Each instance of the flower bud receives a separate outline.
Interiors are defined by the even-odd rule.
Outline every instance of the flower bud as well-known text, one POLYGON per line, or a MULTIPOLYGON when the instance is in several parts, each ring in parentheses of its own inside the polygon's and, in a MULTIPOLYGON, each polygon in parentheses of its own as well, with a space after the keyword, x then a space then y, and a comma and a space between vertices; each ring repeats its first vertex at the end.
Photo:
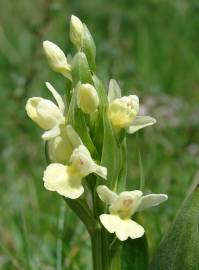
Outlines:
POLYGON ((55 44, 49 41, 44 41, 43 44, 43 48, 49 64, 53 70, 60 73, 64 76, 70 79, 71 79, 71 67, 68 63, 65 55, 63 51, 55 44))
POLYGON ((81 84, 77 92, 77 104, 80 109, 85 113, 89 114, 93 113, 97 110, 99 103, 99 98, 96 90, 92 85, 87 83, 88 84, 81 84))
POLYGON ((135 95, 131 95, 129 96, 125 96, 121 98, 118 98, 112 101, 109 105, 108 112, 108 116, 114 127, 119 128, 125 128, 131 125, 137 114, 139 109, 139 100, 137 96, 135 95))
POLYGON ((70 29, 70 38, 72 42, 77 48, 78 49, 82 48, 81 47, 82 38, 84 30, 83 25, 79 18, 73 15, 71 16, 70 29))

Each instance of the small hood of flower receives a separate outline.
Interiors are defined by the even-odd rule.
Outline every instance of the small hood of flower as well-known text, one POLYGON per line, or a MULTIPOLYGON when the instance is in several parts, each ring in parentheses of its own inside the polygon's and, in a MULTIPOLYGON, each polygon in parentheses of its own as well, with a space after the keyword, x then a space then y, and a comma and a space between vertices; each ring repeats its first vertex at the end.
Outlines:
POLYGON ((54 97, 57 103, 57 105, 51 101, 50 100, 39 97, 35 97, 28 99, 27 103, 26 104, 26 111, 29 117, 40 127, 45 130, 47 130, 42 136, 43 140, 48 140, 57 136, 60 134, 60 125, 64 124, 65 123, 65 119, 64 114, 65 106, 63 101, 61 97, 58 93, 49 82, 45 84, 54 97))
POLYGON ((100 220, 106 229, 111 233, 116 233, 117 237, 122 241, 126 240, 129 237, 133 239, 140 237, 144 234, 144 229, 142 226, 131 220, 131 216, 136 212, 158 205, 163 202, 168 198, 166 194, 152 194, 143 196, 141 191, 137 190, 133 191, 127 191, 123 192, 118 195, 110 190, 105 186, 97 186, 97 192, 101 200, 109 205, 109 214, 104 214, 100 215, 100 220))

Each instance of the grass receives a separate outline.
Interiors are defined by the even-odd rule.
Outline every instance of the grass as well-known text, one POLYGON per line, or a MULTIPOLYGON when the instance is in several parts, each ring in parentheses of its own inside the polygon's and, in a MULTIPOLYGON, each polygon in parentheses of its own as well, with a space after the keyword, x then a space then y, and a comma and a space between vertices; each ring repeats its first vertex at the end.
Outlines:
POLYGON ((153 252, 163 234, 167 230, 191 183, 196 174, 199 162, 198 133, 199 129, 197 117, 199 110, 197 103, 199 96, 198 86, 199 68, 198 51, 199 47, 198 30, 199 22, 197 1, 165 1, 154 0, 140 1, 114 1, 106 0, 68 1, 64 0, 56 1, 46 0, 33 2, 21 0, 15 2, 0 0, 1 7, 0 14, 0 98, 1 118, 0 139, 1 159, 0 196, 1 200, 0 215, 0 268, 4 270, 21 269, 40 269, 44 270, 57 269, 91 269, 90 241, 83 226, 69 209, 64 207, 59 195, 45 191, 42 182, 42 174, 45 167, 44 147, 40 139, 40 131, 27 117, 24 110, 26 99, 31 96, 41 95, 49 97, 43 83, 49 79, 60 91, 64 91, 64 80, 49 70, 42 52, 42 40, 48 39, 55 42, 67 52, 73 50, 67 35, 70 15, 75 14, 85 21, 94 35, 98 54, 97 58, 98 72, 106 84, 111 77, 118 79, 126 94, 133 90, 140 96, 145 110, 157 118, 158 124, 141 132, 138 137, 128 136, 129 152, 129 167, 128 182, 129 188, 139 188, 139 151, 141 156, 145 181, 145 191, 164 192, 170 194, 168 203, 141 216, 149 237, 149 243, 153 252), (59 236, 63 234, 63 242, 59 236), (66 214, 63 222, 63 213, 66 214))

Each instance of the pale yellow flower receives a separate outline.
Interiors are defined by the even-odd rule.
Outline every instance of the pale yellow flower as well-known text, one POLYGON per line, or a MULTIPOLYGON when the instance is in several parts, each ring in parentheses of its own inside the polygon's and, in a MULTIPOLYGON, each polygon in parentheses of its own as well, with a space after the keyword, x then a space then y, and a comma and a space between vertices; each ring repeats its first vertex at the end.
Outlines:
POLYGON ((152 125, 157 122, 154 118, 147 116, 139 116, 137 115, 139 111, 139 99, 136 95, 132 95, 121 97, 121 90, 119 86, 116 81, 112 79, 109 84, 108 99, 109 101, 108 116, 112 124, 116 129, 125 128, 127 132, 131 134, 147 126, 152 125))
POLYGON ((83 178, 89 174, 94 173, 106 179, 107 175, 107 169, 95 163, 86 147, 83 145, 81 145, 75 149, 72 154, 70 160, 71 165, 67 166, 62 164, 57 163, 53 163, 48 166, 45 171, 43 176, 44 184, 45 188, 51 191, 55 191, 59 193, 59 194, 63 196, 71 199, 75 199, 79 197, 83 194, 84 190, 82 183, 83 178))
POLYGON ((118 195, 110 190, 105 186, 97 186, 97 192, 101 200, 110 205, 109 210, 110 214, 104 214, 100 215, 100 220, 104 227, 111 233, 115 233, 119 240, 124 241, 129 237, 133 239, 138 238, 143 236, 144 232, 144 228, 131 219, 131 216, 136 212, 158 205, 163 202, 168 198, 166 194, 152 194, 143 196, 141 191, 137 190, 133 191, 127 191, 123 192, 118 195))

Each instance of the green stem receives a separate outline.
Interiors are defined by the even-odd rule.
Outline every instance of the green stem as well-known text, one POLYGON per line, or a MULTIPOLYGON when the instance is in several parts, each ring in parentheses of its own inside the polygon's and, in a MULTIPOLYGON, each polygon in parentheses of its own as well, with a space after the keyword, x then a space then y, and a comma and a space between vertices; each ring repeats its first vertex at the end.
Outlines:
POLYGON ((94 230, 89 232, 90 233, 92 249, 93 266, 93 270, 104 270, 103 265, 102 248, 101 234, 101 230, 102 229, 98 228, 94 230))
POLYGON ((70 207, 82 221, 86 227, 89 232, 95 228, 98 227, 98 221, 93 217, 92 213, 89 208, 86 202, 86 201, 79 199, 73 200, 65 198, 64 198, 67 203, 70 207))
POLYGON ((103 227, 102 230, 101 234, 102 244, 102 258, 103 270, 108 270, 109 264, 109 246, 108 237, 108 233, 103 227))
POLYGON ((121 256, 122 246, 121 242, 116 239, 118 238, 114 238, 110 246, 110 262, 108 270, 121 270, 121 256))

